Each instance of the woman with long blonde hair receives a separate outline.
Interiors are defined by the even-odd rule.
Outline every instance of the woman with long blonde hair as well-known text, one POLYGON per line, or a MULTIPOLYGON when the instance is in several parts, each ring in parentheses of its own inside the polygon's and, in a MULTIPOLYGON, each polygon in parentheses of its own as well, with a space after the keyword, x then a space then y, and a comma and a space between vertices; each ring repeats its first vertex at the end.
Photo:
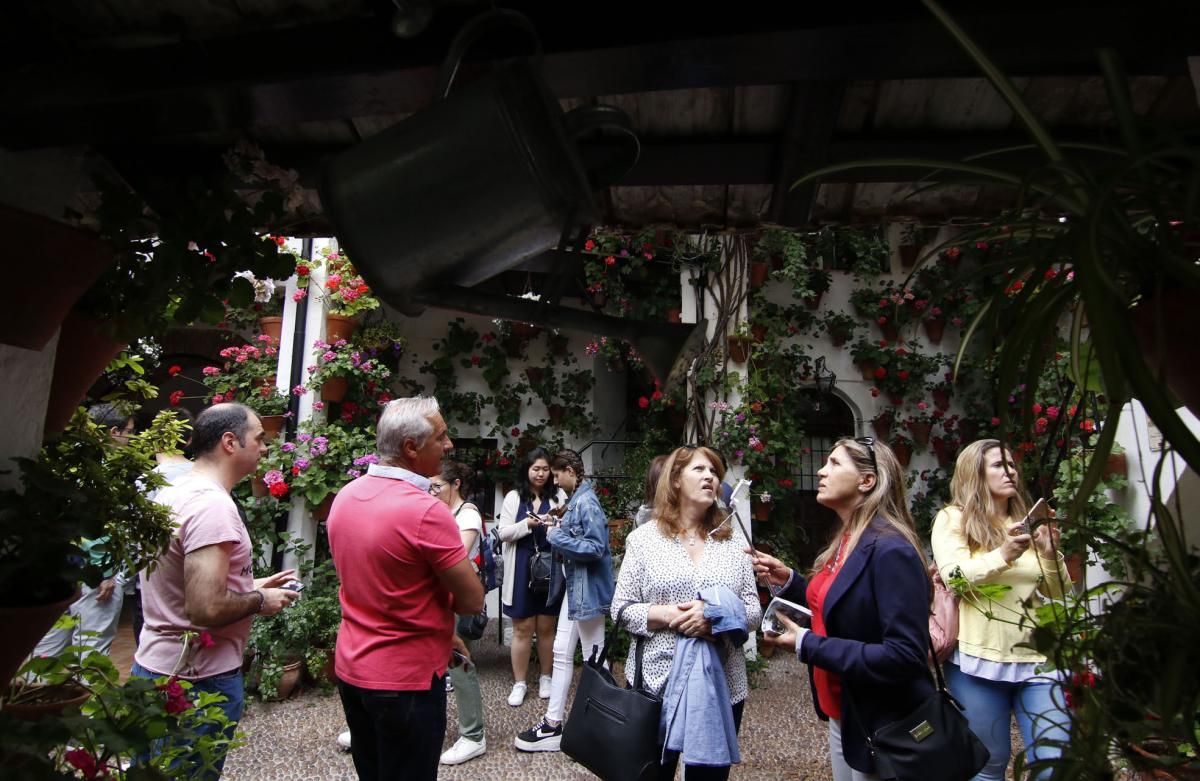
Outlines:
POLYGON ((890 447, 869 438, 837 440, 818 476, 817 502, 837 513, 840 522, 828 546, 820 553, 806 578, 773 557, 750 549, 756 573, 766 577, 773 593, 811 609, 812 629, 788 623, 788 631, 770 642, 793 651, 809 666, 816 716, 829 722, 829 747, 834 780, 857 781, 876 778, 876 763, 865 736, 907 715, 935 690, 926 663, 929 650, 928 616, 931 592, 925 562, 908 507, 901 469, 890 447))
MULTIPOLYGON (((959 603, 959 645, 945 665, 945 677, 952 692, 965 705, 970 727, 990 751, 990 761, 975 778, 979 781, 1003 780, 1011 752, 1010 722, 1014 714, 1025 746, 1027 764, 1056 758, 1061 752, 1059 746, 1069 739, 1069 718, 1065 709, 1061 681, 1039 670, 1047 659, 1029 647, 1031 624, 1021 620, 1046 597, 1061 598, 1070 580, 1061 554, 1057 552, 1058 530, 1050 523, 1031 529, 1024 523, 1029 503, 1012 455, 997 439, 984 439, 969 444, 959 454, 951 484, 951 502, 935 518, 932 535, 933 552, 943 578, 961 577, 973 586, 992 584, 1008 586, 1006 594, 989 597, 970 590, 959 603)), ((1040 767, 1036 778, 1048 777, 1049 768, 1040 767)))

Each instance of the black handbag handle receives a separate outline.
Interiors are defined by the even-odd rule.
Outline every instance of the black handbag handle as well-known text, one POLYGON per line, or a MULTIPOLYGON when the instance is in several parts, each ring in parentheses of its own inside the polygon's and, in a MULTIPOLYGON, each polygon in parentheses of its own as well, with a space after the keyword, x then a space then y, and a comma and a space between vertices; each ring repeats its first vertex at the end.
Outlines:
POLYGON ((448 96, 467 50, 490 28, 502 24, 514 26, 527 33, 534 43, 534 52, 531 57, 536 68, 540 69, 543 56, 543 51, 540 39, 532 23, 525 15, 510 9, 492 9, 469 20, 458 33, 454 39, 440 69, 437 92, 438 99, 443 99, 448 96))

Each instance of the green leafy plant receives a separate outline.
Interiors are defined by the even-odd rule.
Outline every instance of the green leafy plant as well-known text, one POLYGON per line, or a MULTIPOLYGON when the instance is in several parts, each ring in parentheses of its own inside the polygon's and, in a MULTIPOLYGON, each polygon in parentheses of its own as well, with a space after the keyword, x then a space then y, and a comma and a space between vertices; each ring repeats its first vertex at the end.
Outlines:
POLYGON ((344 252, 328 247, 322 252, 326 265, 326 281, 320 297, 330 313, 352 317, 367 311, 379 308, 380 302, 371 292, 344 252))
POLYGON ((16 458, 24 491, 0 490, 0 604, 33 604, 63 598, 80 578, 92 586, 100 583, 106 571, 122 568, 133 573, 151 564, 168 545, 174 526, 168 509, 147 499, 144 491, 163 485, 160 475, 153 472, 155 453, 176 451, 183 438, 184 424, 168 413, 158 415, 145 431, 128 437, 125 447, 115 446, 107 431, 93 422, 80 407, 61 437, 45 446, 37 461, 16 458), (92 550, 92 557, 83 556, 78 544, 82 538, 95 539, 107 535, 108 541, 92 550))
POLYGON ((281 497, 289 493, 302 497, 310 508, 314 508, 348 482, 364 473, 368 464, 377 462, 374 430, 319 423, 310 420, 302 423, 294 441, 273 445, 259 466, 272 493, 281 497), (283 489, 273 489, 278 485, 284 485, 283 489))

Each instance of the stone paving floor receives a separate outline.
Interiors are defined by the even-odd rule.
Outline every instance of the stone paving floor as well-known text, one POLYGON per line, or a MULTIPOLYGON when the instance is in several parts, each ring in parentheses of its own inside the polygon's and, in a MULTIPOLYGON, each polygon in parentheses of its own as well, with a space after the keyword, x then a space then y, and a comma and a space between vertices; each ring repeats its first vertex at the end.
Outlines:
MULTIPOLYGON (((247 744, 230 753, 223 777, 229 781, 266 781, 300 779, 355 780, 351 757, 336 746, 335 737, 346 728, 337 694, 310 690, 282 703, 252 702, 241 724, 247 744)), ((731 778, 815 780, 830 778, 824 726, 812 714, 806 673, 794 658, 775 657, 757 678, 746 707, 740 738, 743 763, 732 771, 731 778)), ((550 781, 595 778, 561 753, 522 753, 512 747, 514 734, 535 724, 543 714, 546 702, 537 698, 536 673, 531 673, 530 695, 520 708, 509 707, 505 701, 512 685, 508 649, 497 645, 494 626, 488 636, 476 643, 475 656, 483 689, 488 753, 461 766, 441 766, 438 779, 504 779, 508 781, 550 781)), ((448 727, 444 748, 457 740, 456 705, 452 694, 448 696, 448 727)))

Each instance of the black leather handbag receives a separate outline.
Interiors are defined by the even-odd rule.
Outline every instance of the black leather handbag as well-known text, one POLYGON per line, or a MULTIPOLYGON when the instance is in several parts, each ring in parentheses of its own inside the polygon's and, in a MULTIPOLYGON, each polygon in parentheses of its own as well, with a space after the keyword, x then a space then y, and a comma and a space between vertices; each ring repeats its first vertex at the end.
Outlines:
POLYGON ((978 737, 970 730, 963 708, 947 689, 939 663, 933 666, 937 690, 905 717, 882 727, 867 735, 866 740, 876 764, 876 771, 880 778, 899 781, 968 781, 988 762, 990 754, 978 737))
POLYGON ((542 596, 546 595, 549 591, 553 559, 552 549, 541 549, 535 537, 534 542, 535 551, 530 560, 529 589, 532 593, 542 596))
POLYGON ((618 684, 608 670, 603 666, 628 603, 620 609, 613 628, 598 653, 594 649, 584 665, 573 704, 563 728, 561 750, 604 781, 647 781, 656 777, 659 771, 661 748, 658 738, 662 701, 660 697, 642 688, 642 664, 643 638, 636 636, 634 685, 631 689, 618 684))

